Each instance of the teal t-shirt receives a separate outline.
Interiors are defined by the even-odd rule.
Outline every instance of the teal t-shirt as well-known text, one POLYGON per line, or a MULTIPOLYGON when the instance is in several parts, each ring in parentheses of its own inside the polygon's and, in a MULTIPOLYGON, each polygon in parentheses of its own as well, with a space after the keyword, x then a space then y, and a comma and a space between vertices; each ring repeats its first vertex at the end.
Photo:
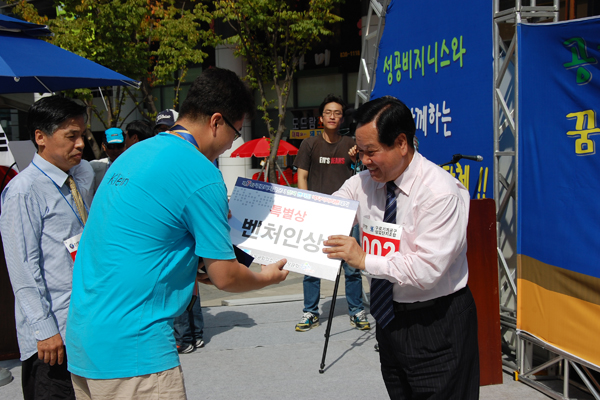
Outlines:
POLYGON ((111 165, 97 191, 78 249, 73 274, 73 284, 66 336, 69 370, 77 375, 93 379, 109 379, 131 377, 159 372, 179 366, 179 359, 173 334, 173 319, 184 311, 191 299, 199 257, 215 259, 235 259, 229 235, 227 195, 221 172, 191 144, 178 137, 164 133, 137 144, 125 152, 111 165))

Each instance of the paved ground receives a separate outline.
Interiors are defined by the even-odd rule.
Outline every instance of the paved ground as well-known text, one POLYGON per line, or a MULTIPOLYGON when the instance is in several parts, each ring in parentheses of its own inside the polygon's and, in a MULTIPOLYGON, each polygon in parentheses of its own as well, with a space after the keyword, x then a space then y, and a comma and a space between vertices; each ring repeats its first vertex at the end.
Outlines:
MULTIPOLYGON (((326 296, 321 303, 323 325, 308 332, 294 332, 294 326, 302 313, 302 300, 284 301, 295 298, 299 299, 302 293, 302 276, 291 273, 286 282, 272 288, 235 296, 209 287, 200 288, 205 322, 206 347, 181 357, 189 400, 212 399, 218 400, 245 399, 362 399, 366 398, 385 399, 387 395, 379 370, 378 354, 373 349, 375 342, 374 331, 359 331, 351 327, 346 313, 347 304, 343 295, 338 298, 333 320, 324 373, 319 373, 323 353, 324 337, 334 283, 324 282, 321 292, 326 296), (221 306, 222 302, 246 304, 237 306, 221 306)), ((505 372, 503 385, 481 387, 481 400, 504 400, 513 399, 526 400, 549 399, 545 395, 513 379, 505 372)), ((20 385, 20 362, 16 360, 0 362, 0 367, 9 368, 16 379, 0 389, 0 399, 15 400, 22 397, 20 385)), ((343 293, 343 278, 340 288, 343 293)))

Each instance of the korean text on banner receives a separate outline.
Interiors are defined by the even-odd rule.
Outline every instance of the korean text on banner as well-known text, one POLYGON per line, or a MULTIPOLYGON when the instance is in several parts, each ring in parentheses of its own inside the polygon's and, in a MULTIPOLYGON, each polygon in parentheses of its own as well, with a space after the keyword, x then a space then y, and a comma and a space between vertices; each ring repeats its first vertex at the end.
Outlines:
POLYGON ((229 221, 231 229, 230 234, 232 243, 245 250, 255 258, 255 263, 268 264, 283 258, 288 260, 285 269, 299 273, 329 280, 335 280, 340 264, 340 260, 330 259, 322 252, 324 239, 332 235, 348 235, 353 225, 358 206, 358 202, 318 193, 244 178, 238 178, 229 203, 232 216, 229 221))
POLYGON ((426 158, 437 164, 449 162, 454 154, 479 155, 483 157, 482 163, 463 159, 458 162, 443 167, 466 187, 473 198, 493 198, 493 97, 491 92, 494 87, 493 70, 493 34, 492 29, 493 1, 465 0, 458 7, 456 2, 431 0, 409 1, 391 0, 387 10, 385 27, 379 46, 375 85, 371 95, 372 99, 388 95, 395 96, 408 106, 415 121, 419 150, 426 158))

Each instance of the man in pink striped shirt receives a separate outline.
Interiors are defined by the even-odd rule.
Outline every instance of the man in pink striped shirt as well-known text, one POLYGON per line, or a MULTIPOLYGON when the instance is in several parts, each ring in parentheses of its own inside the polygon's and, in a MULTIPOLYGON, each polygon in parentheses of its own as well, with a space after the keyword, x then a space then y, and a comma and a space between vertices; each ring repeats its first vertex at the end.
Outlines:
POLYGON ((348 180, 334 195, 359 201, 357 220, 361 229, 363 247, 359 246, 352 237, 338 235, 328 238, 324 251, 331 258, 342 258, 352 267, 366 271, 371 277, 371 312, 377 322, 376 338, 379 344, 382 375, 390 397, 394 399, 477 399, 479 391, 479 363, 477 337, 477 317, 475 304, 467 284, 468 276, 466 232, 470 197, 465 187, 445 171, 416 152, 413 142, 415 126, 410 110, 394 97, 386 96, 360 106, 354 116, 357 121, 356 140, 358 152, 366 170, 348 180))

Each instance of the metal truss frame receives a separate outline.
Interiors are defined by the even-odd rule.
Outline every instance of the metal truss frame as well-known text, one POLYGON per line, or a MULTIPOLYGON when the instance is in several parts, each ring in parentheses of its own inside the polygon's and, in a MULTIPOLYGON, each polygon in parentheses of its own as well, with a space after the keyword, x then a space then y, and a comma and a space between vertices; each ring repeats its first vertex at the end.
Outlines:
POLYGON ((355 108, 369 101, 375 82, 375 77, 379 46, 380 41, 385 21, 386 10, 390 0, 370 0, 366 23, 362 29, 366 29, 362 39, 361 57, 357 81, 357 90, 355 98, 355 108), (372 27, 376 24, 376 27, 372 27))
MULTIPOLYGON (((552 0, 552 5, 537 6, 536 0, 516 0, 513 7, 500 9, 501 0, 492 0, 494 4, 493 29, 494 62, 493 66, 494 148, 494 196, 496 204, 500 290, 500 317, 502 336, 503 364, 514 371, 515 378, 556 399, 569 399, 569 390, 600 400, 600 386, 589 370, 600 371, 597 366, 569 354, 517 329, 517 285, 516 281, 517 261, 516 245, 518 236, 517 225, 518 174, 519 170, 518 158, 519 118, 518 112, 519 98, 517 24, 521 22, 535 23, 552 21, 557 22, 559 17, 559 0, 552 0), (584 384, 579 384, 570 379, 569 373, 572 368, 584 384), (557 380, 562 384, 554 384, 557 380)), ((370 100, 371 92, 374 87, 378 48, 384 26, 386 9, 390 0, 370 0, 362 47, 355 102, 356 108, 370 100), (374 23, 374 13, 378 19, 374 23)))
POLYGON ((559 15, 559 0, 553 0, 553 5, 537 6, 535 0, 528 0, 529 5, 523 5, 524 0, 515 0, 514 7, 500 10, 500 0, 494 0, 493 32, 494 40, 494 194, 497 207, 497 217, 500 290, 500 314, 504 355, 502 364, 515 371, 515 378, 531 386, 556 399, 569 399, 569 390, 577 391, 579 395, 590 395, 600 400, 600 386, 589 370, 598 371, 598 367, 584 360, 579 359, 524 332, 516 330, 517 311, 516 306, 518 293, 516 282, 517 261, 516 246, 518 234, 517 223, 519 217, 517 211, 519 166, 518 160, 519 116, 519 90, 517 24, 521 22, 535 23, 552 21, 557 22, 559 15), (579 384, 570 379, 569 374, 571 368, 576 371, 584 385, 579 384), (511 33, 510 40, 505 40, 500 33, 511 33))
POLYGON ((520 347, 521 354, 519 358, 520 363, 519 372, 515 372, 515 378, 555 399, 571 399, 570 393, 574 393, 576 399, 589 398, 600 400, 600 385, 590 370, 598 371, 598 367, 582 359, 575 357, 520 330, 517 334, 522 343, 520 347), (532 363, 534 346, 548 351, 549 360, 533 367, 532 363), (571 369, 576 372, 583 384, 575 382, 569 378, 571 369))
POLYGON ((554 0, 554 6, 536 6, 534 0, 527 6, 522 5, 522 0, 515 0, 514 7, 501 10, 500 0, 494 0, 493 31, 494 61, 494 84, 493 88, 494 126, 494 197, 496 201, 500 291, 500 317, 504 352, 503 363, 516 371, 519 342, 516 333, 516 306, 517 302, 516 267, 517 260, 516 247, 518 233, 517 229, 518 167, 518 89, 517 24, 522 21, 533 22, 552 20, 558 21, 558 0, 554 0), (502 38, 503 34, 511 39, 502 38))

